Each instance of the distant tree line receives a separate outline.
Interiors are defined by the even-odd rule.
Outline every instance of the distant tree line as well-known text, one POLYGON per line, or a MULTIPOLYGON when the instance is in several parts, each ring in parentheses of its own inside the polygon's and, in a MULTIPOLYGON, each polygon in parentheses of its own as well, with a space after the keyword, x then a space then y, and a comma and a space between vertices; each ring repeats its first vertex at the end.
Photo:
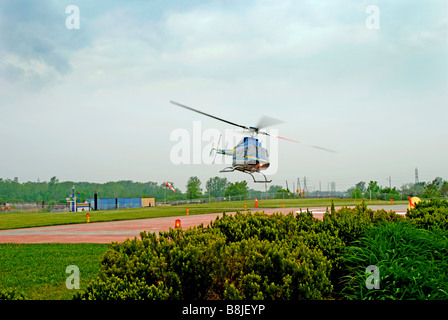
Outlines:
MULTIPOLYGON (((82 182, 65 181, 61 183, 56 177, 52 177, 49 182, 30 182, 19 183, 17 177, 13 180, 0 178, 0 202, 40 202, 44 201, 48 204, 57 203, 65 203, 67 198, 71 195, 73 184, 75 187, 75 195, 83 201, 86 199, 92 199, 96 188, 100 198, 154 197, 157 199, 164 199, 165 191, 165 182, 161 183, 153 182, 135 182, 128 180, 104 183, 82 182)), ((182 198, 183 196, 180 190, 175 188, 176 194, 168 189, 167 193, 167 199, 171 199, 182 198)))
POLYGON ((160 183, 151 181, 147 182, 136 182, 129 180, 124 180, 104 183, 82 182, 78 182, 68 181, 60 182, 57 177, 52 177, 50 181, 32 182, 31 181, 20 183, 17 178, 12 179, 4 179, 0 178, 0 203, 7 202, 41 202, 45 201, 46 204, 65 203, 67 198, 71 195, 73 186, 75 186, 75 195, 82 201, 93 198, 95 189, 97 189, 99 198, 112 198, 151 197, 156 198, 156 201, 164 201, 166 196, 166 201, 187 200, 202 198, 211 198, 233 196, 240 196, 247 197, 250 192, 257 192, 249 188, 246 181, 231 183, 226 178, 214 177, 208 179, 203 190, 201 180, 197 177, 189 177, 184 194, 173 182, 169 181, 173 186, 176 192, 175 193, 165 187, 165 181, 160 183))
MULTIPOLYGON (((50 181, 34 182, 29 181, 20 183, 17 178, 11 179, 0 179, 0 203, 7 202, 43 202, 47 204, 64 203, 72 192, 73 185, 75 185, 75 195, 82 201, 93 198, 95 188, 100 198, 111 198, 152 197, 159 201, 166 201, 187 200, 206 198, 232 197, 239 196, 242 200, 261 192, 249 188, 246 181, 242 181, 231 183, 227 179, 215 176, 208 179, 203 188, 202 183, 198 177, 193 176, 188 179, 185 193, 175 186, 173 182, 169 181, 174 187, 176 193, 165 187, 165 182, 136 182, 129 180, 125 180, 103 183, 66 181, 60 182, 57 177, 52 177, 50 181)), ((439 177, 430 182, 410 183, 404 185, 399 189, 379 186, 377 181, 371 181, 367 184, 362 181, 347 190, 345 194, 352 198, 361 199, 402 199, 408 196, 417 196, 423 198, 448 197, 448 182, 439 177)), ((292 198, 297 197, 294 193, 277 185, 271 185, 267 191, 271 198, 292 198)), ((312 192, 309 196, 313 196, 312 192)))
POLYGON ((395 187, 392 188, 379 186, 377 181, 370 181, 366 187, 366 182, 362 181, 358 182, 354 187, 348 189, 347 192, 353 199, 385 199, 387 200, 391 199, 396 200, 416 196, 422 198, 427 198, 448 197, 448 181, 443 180, 441 177, 436 177, 433 181, 429 182, 410 183, 404 184, 399 190, 395 187))

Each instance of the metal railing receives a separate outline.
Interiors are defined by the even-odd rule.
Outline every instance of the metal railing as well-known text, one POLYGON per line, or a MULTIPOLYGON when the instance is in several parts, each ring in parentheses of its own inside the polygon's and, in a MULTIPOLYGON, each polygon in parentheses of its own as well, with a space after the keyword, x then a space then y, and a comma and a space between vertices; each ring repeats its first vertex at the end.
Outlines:
POLYGON ((16 212, 25 213, 50 212, 69 212, 70 208, 68 204, 59 204, 49 205, 37 203, 7 203, 0 205, 0 213, 16 212))

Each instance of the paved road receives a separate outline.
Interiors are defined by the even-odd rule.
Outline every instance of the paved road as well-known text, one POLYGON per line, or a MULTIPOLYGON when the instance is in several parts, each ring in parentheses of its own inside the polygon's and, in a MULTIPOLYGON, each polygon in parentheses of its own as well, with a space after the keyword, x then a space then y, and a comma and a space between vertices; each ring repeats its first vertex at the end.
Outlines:
MULTIPOLYGON (((138 237, 141 231, 157 232, 160 231, 167 231, 174 226, 176 219, 180 219, 182 228, 186 228, 201 224, 207 225, 218 216, 222 216, 222 213, 214 213, 210 214, 205 214, 184 216, 153 218, 134 220, 103 222, 42 227, 6 230, 0 230, 0 243, 105 243, 109 243, 113 241, 123 241, 128 238, 138 237)), ((387 210, 393 210, 403 215, 406 211, 407 205, 382 206, 376 205, 368 206, 375 210, 383 208, 387 210)), ((287 213, 292 211, 307 210, 303 208, 261 208, 256 211, 263 211, 268 214, 276 212, 287 213)), ((327 207, 315 207, 309 209, 317 219, 322 219, 327 207)), ((234 214, 234 212, 229 212, 226 214, 234 214)))

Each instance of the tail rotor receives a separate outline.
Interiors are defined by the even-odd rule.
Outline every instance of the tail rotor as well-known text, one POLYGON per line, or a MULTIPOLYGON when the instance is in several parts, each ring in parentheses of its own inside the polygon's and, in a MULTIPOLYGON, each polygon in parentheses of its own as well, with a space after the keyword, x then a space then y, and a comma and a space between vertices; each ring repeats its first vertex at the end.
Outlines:
POLYGON ((222 135, 220 135, 218 141, 217 146, 215 149, 213 144, 212 147, 212 148, 210 152, 210 156, 212 156, 213 151, 215 151, 215 153, 212 163, 213 165, 214 163, 215 162, 219 147, 222 135))

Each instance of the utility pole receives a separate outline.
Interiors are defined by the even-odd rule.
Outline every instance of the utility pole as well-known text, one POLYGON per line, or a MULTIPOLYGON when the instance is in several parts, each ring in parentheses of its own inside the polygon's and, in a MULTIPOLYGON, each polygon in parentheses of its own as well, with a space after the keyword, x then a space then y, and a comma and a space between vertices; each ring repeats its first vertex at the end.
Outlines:
POLYGON ((389 187, 391 190, 391 178, 389 175, 389 187))
POLYGON ((267 188, 267 184, 265 181, 265 186, 266 200, 268 199, 268 193, 267 188))
POLYGON ((418 184, 419 182, 418 173, 418 169, 416 166, 415 171, 415 184, 418 184))

